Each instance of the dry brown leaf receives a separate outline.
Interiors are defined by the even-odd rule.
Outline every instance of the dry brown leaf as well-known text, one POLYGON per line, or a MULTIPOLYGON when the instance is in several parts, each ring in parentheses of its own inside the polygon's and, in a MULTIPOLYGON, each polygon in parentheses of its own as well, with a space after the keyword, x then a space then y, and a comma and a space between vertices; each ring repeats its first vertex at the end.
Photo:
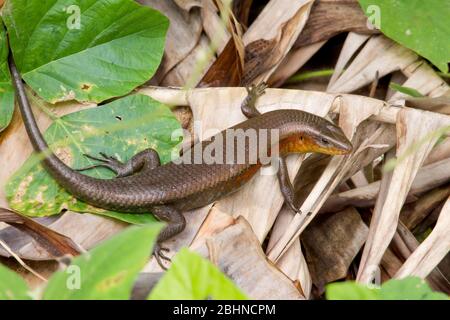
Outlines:
MULTIPOLYGON (((419 247, 420 243, 404 224, 400 221, 398 225, 396 233, 391 244, 391 247, 397 247, 393 250, 398 251, 403 251, 402 258, 403 261, 410 257, 411 253, 415 251, 419 247)), ((450 293, 450 282, 438 267, 432 270, 426 279, 427 281, 434 290, 441 291, 446 293, 450 293)))
MULTIPOLYGON (((341 210, 347 206, 366 207, 373 206, 377 198, 378 192, 380 188, 380 181, 376 181, 368 185, 336 194, 330 196, 325 203, 320 212, 333 212, 341 210)), ((408 195, 410 199, 415 200, 417 195, 442 185, 450 180, 450 173, 448 169, 450 165, 450 159, 444 159, 444 160, 425 166, 420 169, 413 182, 408 195)))
POLYGON ((253 0, 234 0, 232 3, 232 10, 236 18, 239 22, 239 23, 245 27, 249 26, 248 25, 248 20, 250 12, 250 9, 253 2, 253 0))
MULTIPOLYGON (((399 162, 391 174, 385 174, 382 181, 380 192, 374 211, 370 227, 368 240, 365 245, 358 274, 357 280, 364 283, 368 283, 372 280, 374 268, 378 266, 385 251, 389 244, 389 240, 393 237, 401 208, 411 187, 413 180, 422 164, 439 137, 433 137, 422 144, 415 152, 399 162)), ((450 124, 450 117, 438 116, 438 114, 427 112, 423 112, 413 109, 403 109, 398 113, 397 124, 397 156, 403 155, 406 151, 410 147, 428 134, 450 124)))
MULTIPOLYGON (((297 281, 306 299, 310 298, 312 286, 312 279, 304 255, 303 256, 300 239, 297 239, 281 259, 276 264, 277 267, 293 281, 297 281)), ((291 221, 294 215, 291 208, 285 204, 280 211, 273 226, 266 251, 270 251, 273 246, 281 237, 285 231, 286 227, 291 221)))
POLYGON ((212 0, 203 0, 201 9, 203 24, 203 29, 206 34, 209 38, 212 46, 217 48, 217 53, 220 54, 224 49, 228 42, 230 38, 230 34, 226 27, 224 22, 218 13, 218 9, 212 0))
POLYGON ((450 185, 434 188, 432 190, 425 194, 421 196, 418 200, 413 203, 405 205, 402 210, 400 215, 400 219, 405 225, 408 229, 412 230, 423 220, 443 201, 450 195, 450 185))
POLYGON ((199 9, 197 8, 192 8, 192 10, 184 11, 172 1, 146 0, 137 0, 140 3, 160 11, 170 20, 170 23, 166 38, 165 51, 163 60, 159 68, 157 76, 160 79, 164 78, 167 73, 184 59, 195 47, 199 41, 202 30, 202 21, 199 9))
POLYGON ((368 233, 368 228, 361 218, 359 213, 353 208, 348 208, 343 211, 327 216, 323 216, 319 217, 315 220, 306 228, 301 237, 305 250, 305 254, 314 284, 320 288, 330 282, 345 278, 348 272, 349 266, 366 241, 368 233))
POLYGON ((396 274, 394 278, 403 278, 409 276, 416 276, 424 278, 431 272, 448 253, 450 250, 450 233, 448 232, 450 229, 450 197, 449 197, 440 214, 435 227, 431 233, 419 246, 411 255, 396 274))
POLYGON ((179 7, 188 12, 193 8, 196 7, 201 7, 202 3, 203 0, 173 0, 179 7))
POLYGON ((369 34, 380 33, 374 28, 368 28, 367 18, 357 0, 316 0, 311 10, 310 16, 304 29, 294 44, 295 49, 313 44, 319 42, 325 41, 343 32, 350 31, 362 34, 369 34))
MULTIPOLYGON (((261 248, 258 240, 255 236, 250 226, 244 218, 240 217, 230 226, 212 235, 203 241, 197 243, 195 249, 201 254, 217 264, 218 267, 240 288, 252 299, 304 299, 299 290, 295 286, 292 281, 288 278, 269 262, 267 261, 266 257, 261 248)), ((215 214, 222 215, 217 210, 215 214)), ((218 220, 222 220, 219 216, 218 220)))
POLYGON ((432 98, 428 97, 418 98, 407 97, 405 101, 405 105, 411 107, 434 112, 450 115, 450 88, 446 95, 432 98))
MULTIPOLYGON (((380 78, 396 70, 405 69, 419 59, 417 55, 410 50, 395 43, 381 35, 370 37, 357 55, 347 67, 338 77, 334 78, 327 91, 332 92, 351 92, 371 83, 375 78, 377 71, 380 78)), ((359 48, 365 40, 365 36, 353 37, 348 38, 346 45, 348 49, 342 52, 345 56, 347 61, 359 48), (353 52, 349 52, 350 48, 353 52)))
POLYGON ((29 218, 9 210, 0 207, 0 221, 8 224, 32 237, 48 254, 54 258, 60 257, 67 255, 76 256, 85 250, 82 248, 71 239, 59 233, 54 231, 39 223, 29 218))
POLYGON ((330 88, 342 74, 354 55, 361 46, 369 39, 369 35, 361 35, 356 33, 350 32, 347 36, 337 62, 335 66, 335 70, 333 74, 330 79, 328 86, 327 91, 330 91, 330 88))
POLYGON ((230 39, 221 53, 215 61, 208 70, 198 85, 198 87, 209 87, 232 86, 236 86, 240 83, 243 71, 243 67, 239 62, 238 52, 235 46, 235 42, 230 39))
POLYGON ((252 25, 244 36, 245 50, 245 59, 244 74, 242 80, 242 85, 249 85, 253 83, 258 83, 269 78, 269 77, 286 56, 306 23, 312 5, 314 1, 310 0, 298 0, 294 2, 284 2, 271 0, 265 7, 263 11, 252 25), (267 30, 267 25, 271 25, 271 29, 267 30))
POLYGON ((316 43, 306 46, 296 49, 292 49, 283 60, 281 64, 271 76, 268 81, 269 85, 273 87, 280 87, 287 79, 293 75, 324 45, 325 41, 320 42, 316 43))
POLYGON ((209 57, 206 53, 210 51, 210 45, 207 36, 202 35, 195 47, 185 58, 166 74, 166 75, 161 81, 161 85, 166 86, 194 86, 204 75, 215 60, 214 56, 209 57))
MULTIPOLYGON (((408 79, 400 85, 415 89, 425 96, 432 97, 440 97, 449 92, 450 88, 448 84, 441 78, 435 72, 424 60, 419 60, 405 67, 401 70, 408 79)), ((396 92, 388 101, 396 104, 407 98, 411 98, 410 97, 400 92, 396 92)))

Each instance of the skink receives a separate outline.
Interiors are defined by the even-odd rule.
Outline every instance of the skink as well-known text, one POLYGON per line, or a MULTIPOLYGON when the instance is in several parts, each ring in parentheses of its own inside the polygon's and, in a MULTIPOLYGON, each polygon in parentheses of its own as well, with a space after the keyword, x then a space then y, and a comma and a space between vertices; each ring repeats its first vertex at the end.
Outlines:
MULTIPOLYGON (((173 161, 160 166, 159 156, 154 149, 147 149, 137 154, 125 164, 112 157, 102 154, 102 158, 87 156, 100 162, 96 165, 79 170, 72 169, 65 164, 50 150, 38 127, 25 92, 21 77, 10 54, 9 63, 22 117, 27 133, 35 151, 43 154, 42 164, 51 176, 66 190, 77 198, 91 205, 113 211, 136 213, 152 213, 159 219, 168 223, 159 235, 154 251, 158 264, 163 265, 161 259, 169 260, 165 254, 161 242, 179 233, 185 228, 186 222, 182 212, 207 205, 237 190, 254 176, 262 165, 258 153, 260 147, 256 148, 256 161, 251 161, 255 156, 255 149, 250 144, 249 139, 238 148, 232 148, 234 153, 232 159, 236 160, 239 153, 244 161, 229 163, 228 145, 238 146, 237 139, 227 137, 226 130, 207 140, 193 146, 186 154, 195 155, 195 148, 200 146, 202 151, 213 143, 222 145, 221 155, 214 154, 216 163, 173 161), (113 170, 118 176, 113 179, 99 179, 83 175, 79 171, 96 166, 102 166, 113 170)), ((299 153, 316 152, 333 155, 349 154, 353 147, 340 128, 329 121, 313 114, 297 110, 278 110, 260 114, 255 107, 256 98, 264 93, 265 85, 248 88, 248 94, 241 106, 241 110, 249 119, 227 130, 254 130, 258 140, 263 129, 269 138, 276 129, 277 140, 267 138, 266 148, 269 155, 274 156, 275 147, 279 152, 278 156, 279 164, 278 175, 281 191, 286 201, 294 210, 298 210, 291 182, 288 175, 284 156, 291 153, 299 153)))

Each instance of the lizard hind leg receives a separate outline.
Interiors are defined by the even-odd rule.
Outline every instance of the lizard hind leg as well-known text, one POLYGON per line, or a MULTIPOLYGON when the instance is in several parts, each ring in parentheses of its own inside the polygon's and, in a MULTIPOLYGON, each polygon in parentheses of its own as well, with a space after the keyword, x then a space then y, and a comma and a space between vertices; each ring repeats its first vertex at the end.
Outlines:
POLYGON ((170 251, 166 248, 161 246, 162 242, 180 233, 185 229, 186 223, 185 217, 176 209, 170 206, 162 205, 160 206, 156 206, 151 209, 152 213, 160 220, 167 222, 167 225, 163 228, 158 236, 157 241, 154 248, 153 253, 158 264, 164 269, 167 269, 162 262, 161 259, 165 260, 170 262, 170 258, 166 256, 163 252, 166 251, 170 251))
POLYGON ((142 151, 133 156, 128 162, 124 163, 120 161, 116 158, 112 156, 109 156, 104 153, 100 153, 101 158, 90 156, 92 155, 85 154, 86 157, 93 160, 101 162, 84 168, 77 169, 77 171, 83 171, 88 170, 99 167, 104 167, 109 169, 118 175, 115 177, 126 177, 145 170, 151 170, 159 166, 160 166, 160 159, 158 153, 153 149, 149 148, 142 151))

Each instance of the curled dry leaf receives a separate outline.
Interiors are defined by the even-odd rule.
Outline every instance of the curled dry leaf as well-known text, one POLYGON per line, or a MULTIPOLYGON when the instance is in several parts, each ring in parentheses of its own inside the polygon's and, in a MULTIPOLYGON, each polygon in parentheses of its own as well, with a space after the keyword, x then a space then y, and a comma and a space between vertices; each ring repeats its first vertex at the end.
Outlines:
POLYGON ((199 10, 198 8, 192 8, 192 10, 184 11, 172 1, 144 0, 137 0, 140 3, 160 11, 170 20, 170 23, 166 39, 165 51, 163 60, 158 70, 157 77, 161 79, 173 68, 183 60, 195 47, 199 41, 202 30, 202 23, 199 10))
POLYGON ((377 29, 368 27, 367 18, 361 8, 357 0, 316 0, 311 10, 310 16, 304 29, 294 44, 295 49, 327 40, 343 32, 350 31, 362 34, 375 34, 380 32, 377 29))
POLYGON ((257 19, 252 25, 244 36, 245 50, 245 57, 244 74, 241 83, 247 85, 269 79, 269 77, 285 57, 303 28, 308 18, 313 1, 308 0, 289 2, 274 1, 272 0, 264 9, 257 19), (266 32, 267 28, 258 28, 261 23, 272 26, 270 31, 266 32), (276 35, 272 30, 277 31, 276 35), (263 30, 265 34, 260 34, 263 30))
POLYGON ((238 51, 236 47, 236 43, 231 39, 230 39, 221 53, 205 74, 200 82, 199 81, 198 87, 209 87, 232 86, 238 86, 241 81, 243 70, 243 66, 240 62, 238 51))
POLYGON ((206 35, 201 35, 201 36, 194 49, 181 61, 165 75, 165 77, 161 80, 160 85, 165 86, 176 86, 180 87, 185 86, 195 86, 198 80, 202 78, 214 61, 214 56, 209 57, 205 54, 209 49, 209 41, 206 35))
POLYGON ((236 86, 240 83, 247 85, 253 83, 257 83, 263 79, 267 80, 270 75, 276 68, 287 54, 296 38, 301 31, 306 21, 313 1, 311 0, 298 0, 291 2, 276 1, 272 0, 266 5, 261 13, 243 36, 242 40, 245 47, 245 61, 243 66, 241 62, 242 55, 240 41, 237 41, 236 37, 228 41, 226 46, 200 83, 199 87, 216 86, 236 86), (272 26, 267 33, 267 25, 272 26))
MULTIPOLYGON (((268 261, 260 246, 259 242, 252 231, 251 227, 244 218, 240 217, 234 223, 209 237, 208 242, 204 241, 197 242, 196 246, 196 250, 212 261, 233 280, 234 283, 253 299, 304 299, 300 292, 289 279, 268 261)), ((215 215, 223 215, 218 211, 213 211, 215 215)), ((219 217, 216 217, 219 221, 224 220, 219 217)))
POLYGON ((84 251, 82 248, 71 239, 31 219, 12 211, 0 207, 0 221, 8 224, 32 237, 51 257, 55 258, 67 255, 75 256, 84 251))
POLYGON ((368 228, 361 218, 359 213, 355 209, 350 207, 340 212, 331 215, 319 217, 315 220, 306 228, 301 237, 305 250, 305 254, 314 284, 319 288, 330 282, 345 278, 348 272, 349 266, 366 241, 368 233, 368 228))

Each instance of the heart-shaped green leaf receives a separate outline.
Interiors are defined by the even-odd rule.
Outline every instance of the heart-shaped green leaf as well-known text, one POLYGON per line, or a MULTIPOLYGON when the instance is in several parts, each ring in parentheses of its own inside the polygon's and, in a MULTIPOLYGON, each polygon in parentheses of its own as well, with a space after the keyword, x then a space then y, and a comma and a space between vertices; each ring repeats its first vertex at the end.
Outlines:
POLYGON ((44 300, 58 300, 81 299, 85 300, 98 299, 129 299, 133 284, 138 274, 150 257, 151 251, 162 224, 158 223, 148 225, 130 227, 118 235, 79 257, 75 258, 71 264, 66 270, 57 272, 50 279, 44 293, 44 300))
POLYGON ((100 102, 110 98, 124 95, 151 78, 160 63, 164 49, 165 37, 169 22, 167 18, 157 11, 140 5, 133 0, 44 0, 40 1, 18 0, 8 0, 3 9, 3 16, 6 24, 15 61, 25 81, 45 100, 52 103, 68 100, 89 101, 100 102))
MULTIPOLYGON (((160 156, 162 164, 171 160, 172 153, 178 150, 180 137, 172 138, 173 132, 182 128, 169 108, 147 96, 138 94, 123 98, 99 107, 80 111, 58 118, 44 134, 45 139, 59 157, 67 164, 73 168, 81 168, 95 164, 95 161, 89 159, 82 154, 98 155, 100 151, 113 156, 125 162, 138 152, 151 147, 156 150, 160 156)), ((57 183, 41 166, 37 155, 33 155, 25 163, 13 176, 9 181, 6 187, 6 192, 10 207, 29 216, 45 216, 59 213, 63 208, 78 212, 88 212, 101 214, 114 217, 132 223, 143 223, 155 220, 151 214, 135 214, 115 213, 96 208, 78 200, 61 188, 57 183)), ((114 174, 106 168, 96 168, 85 173, 100 178, 113 178, 114 174)))
POLYGON ((12 88, 11 78, 8 66, 8 55, 9 51, 8 47, 8 43, 4 26, 0 16, 0 132, 4 130, 7 127, 11 120, 14 108, 14 95, 15 95, 13 87, 12 88))
POLYGON ((450 1, 434 0, 359 0, 360 5, 368 17, 370 22, 378 28, 388 37, 396 41, 402 45, 413 50, 422 56, 428 59, 443 72, 448 72, 448 62, 450 62, 450 43, 449 39, 450 29, 450 1))

